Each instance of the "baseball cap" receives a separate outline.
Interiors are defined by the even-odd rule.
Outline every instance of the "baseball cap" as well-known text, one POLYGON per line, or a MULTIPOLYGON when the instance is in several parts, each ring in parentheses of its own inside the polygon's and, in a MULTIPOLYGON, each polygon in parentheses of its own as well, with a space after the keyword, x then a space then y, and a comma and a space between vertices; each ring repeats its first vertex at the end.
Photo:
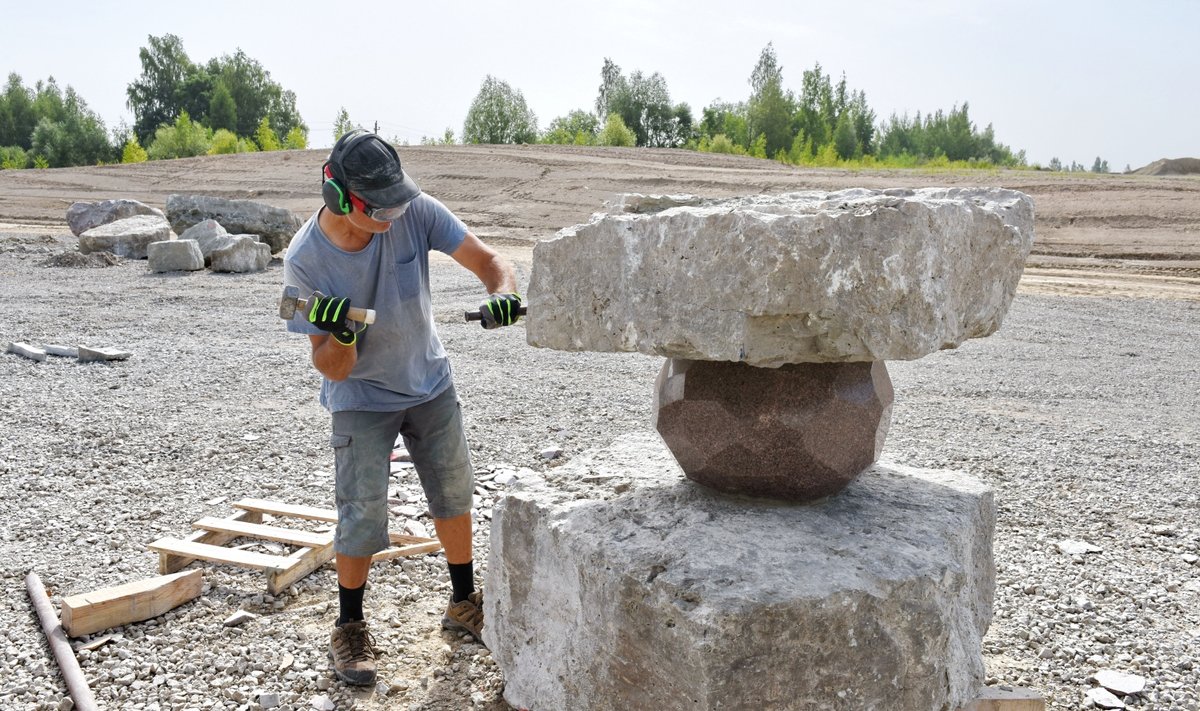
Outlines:
POLYGON ((420 188, 403 170, 398 155, 392 147, 375 135, 370 135, 365 138, 354 141, 340 161, 346 187, 369 205, 378 208, 390 208, 405 205, 420 194, 420 188))

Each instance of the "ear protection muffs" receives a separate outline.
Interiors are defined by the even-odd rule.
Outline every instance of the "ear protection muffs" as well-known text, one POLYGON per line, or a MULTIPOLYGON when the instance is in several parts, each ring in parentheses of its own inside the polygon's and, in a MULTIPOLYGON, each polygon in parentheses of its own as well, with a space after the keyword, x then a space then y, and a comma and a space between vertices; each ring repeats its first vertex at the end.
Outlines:
MULTIPOLYGON (((342 135, 332 150, 329 158, 322 167, 322 197, 327 208, 336 215, 343 215, 351 213, 355 207, 356 203, 360 204, 359 209, 363 209, 361 201, 354 197, 346 186, 342 164, 342 160, 358 142, 374 137, 377 135, 359 128, 342 135)), ((394 148, 387 141, 379 140, 399 163, 399 157, 394 148)))

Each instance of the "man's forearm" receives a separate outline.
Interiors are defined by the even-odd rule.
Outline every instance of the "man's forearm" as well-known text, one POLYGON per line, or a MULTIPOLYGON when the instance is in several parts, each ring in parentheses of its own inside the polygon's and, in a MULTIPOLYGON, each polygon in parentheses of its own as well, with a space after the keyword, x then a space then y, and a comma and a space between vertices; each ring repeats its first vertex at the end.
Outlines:
POLYGON ((356 363, 357 359, 357 350, 355 345, 344 345, 331 336, 325 336, 325 340, 313 349, 312 358, 314 366, 323 376, 332 381, 346 380, 356 363))

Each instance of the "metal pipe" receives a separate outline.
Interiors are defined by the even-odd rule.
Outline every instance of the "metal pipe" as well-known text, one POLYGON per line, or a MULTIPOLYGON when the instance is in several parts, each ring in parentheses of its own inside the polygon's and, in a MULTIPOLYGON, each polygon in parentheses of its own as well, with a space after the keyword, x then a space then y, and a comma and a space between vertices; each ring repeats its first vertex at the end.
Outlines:
POLYGON ((55 657, 75 707, 79 711, 98 711, 97 705, 57 615, 54 610, 40 578, 31 571, 26 578, 27 590, 55 657))

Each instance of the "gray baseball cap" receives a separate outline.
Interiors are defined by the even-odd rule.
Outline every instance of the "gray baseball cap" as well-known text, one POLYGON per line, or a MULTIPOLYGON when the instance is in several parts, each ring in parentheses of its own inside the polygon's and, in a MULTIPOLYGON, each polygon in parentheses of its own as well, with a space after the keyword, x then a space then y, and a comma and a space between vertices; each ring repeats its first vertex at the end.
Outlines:
POLYGON ((398 155, 394 148, 377 135, 363 132, 361 136, 344 136, 330 156, 330 164, 340 167, 347 188, 372 207, 387 208, 403 206, 419 195, 421 191, 418 185, 403 169, 398 155))

